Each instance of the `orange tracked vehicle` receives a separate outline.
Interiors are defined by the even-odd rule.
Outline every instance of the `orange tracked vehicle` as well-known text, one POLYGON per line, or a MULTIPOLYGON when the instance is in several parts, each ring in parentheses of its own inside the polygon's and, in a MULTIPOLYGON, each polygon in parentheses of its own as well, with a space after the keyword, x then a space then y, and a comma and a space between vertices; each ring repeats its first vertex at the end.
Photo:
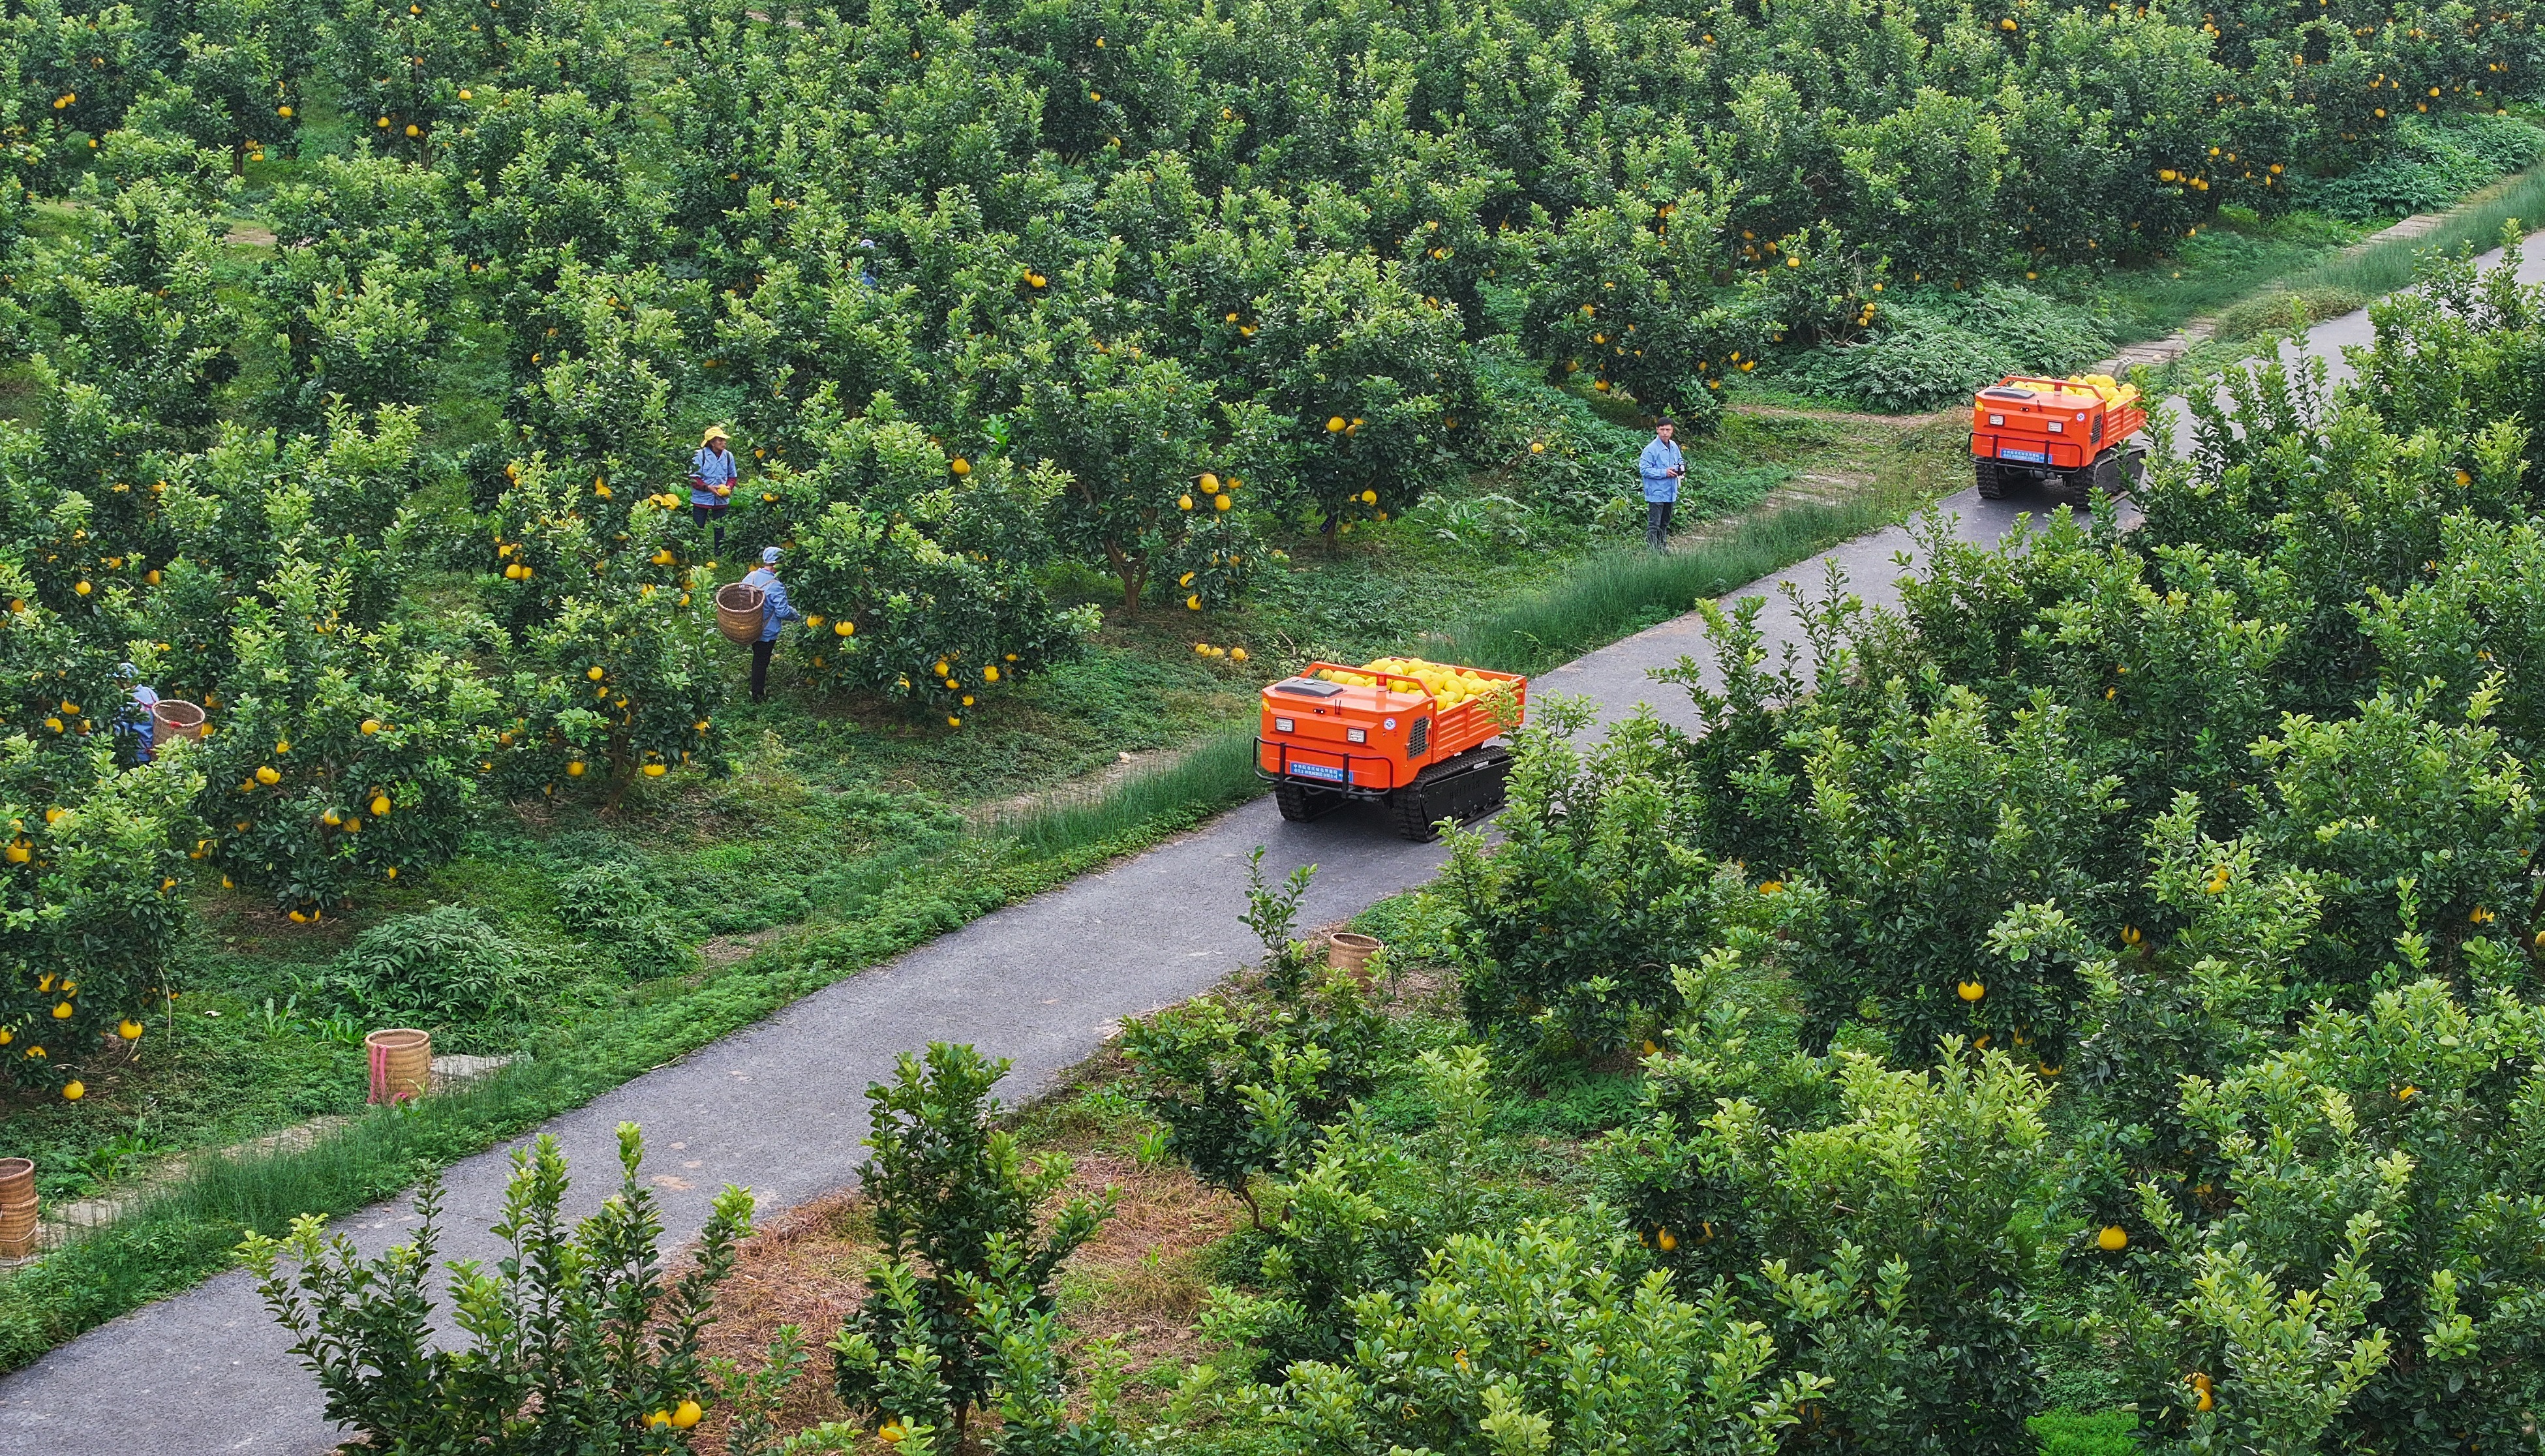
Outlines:
POLYGON ((1512 755, 1494 740, 1520 723, 1525 709, 1525 677, 1387 657, 1360 668, 1320 662, 1264 689, 1257 752, 1257 773, 1272 782, 1284 819, 1311 821, 1353 799, 1374 800, 1390 810, 1403 837, 1420 843, 1436 839, 1439 820, 1465 822, 1501 808, 1512 755))
POLYGON ((2086 375, 2062 379, 2011 376, 1978 391, 1973 404, 1971 445, 1978 492, 1987 499, 2002 499, 2011 485, 2033 480, 2083 500, 2092 493, 2120 494, 2136 483, 2143 467, 2145 447, 2131 443, 2148 419, 2137 388, 2106 375, 2086 375))

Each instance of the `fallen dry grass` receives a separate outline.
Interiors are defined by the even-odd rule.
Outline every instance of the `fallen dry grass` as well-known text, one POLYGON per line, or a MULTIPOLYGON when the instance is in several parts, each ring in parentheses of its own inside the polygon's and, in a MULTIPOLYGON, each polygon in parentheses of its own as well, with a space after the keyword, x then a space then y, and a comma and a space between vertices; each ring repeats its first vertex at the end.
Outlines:
POLYGON ((1240 1226, 1246 1216, 1236 1199, 1199 1183, 1181 1164, 1144 1167, 1133 1156, 1093 1150, 1074 1154, 1071 1191, 1093 1193, 1110 1185, 1120 1192, 1116 1212, 1064 1267, 1080 1297, 1064 1301, 1062 1316, 1084 1344, 1110 1337, 1130 1369, 1140 1369, 1164 1361, 1187 1364, 1203 1354, 1203 1340, 1194 1326, 1208 1286, 1202 1269, 1209 1249, 1240 1226))
MULTIPOLYGON (((1144 1167, 1101 1128, 1065 1119, 1032 1152, 1067 1155, 1073 1170, 1059 1201, 1117 1189, 1116 1214, 1062 1266, 1062 1318, 1077 1336, 1074 1353, 1109 1337, 1130 1369, 1196 1359, 1203 1343, 1193 1327, 1207 1288, 1202 1268, 1208 1249, 1243 1222, 1237 1201, 1198 1183, 1181 1165, 1144 1167)), ((862 1197, 841 1192, 779 1215, 746 1243, 716 1302, 717 1323, 706 1332, 706 1349, 755 1369, 780 1326, 797 1325, 814 1356, 785 1401, 780 1427, 789 1433, 848 1416, 832 1392, 826 1343, 859 1305, 878 1247, 862 1197)), ((708 1456, 725 1456, 721 1412, 701 1427, 697 1447, 708 1456)))
MULTIPOLYGON (((786 1397, 781 1423, 788 1433, 847 1416, 832 1390, 827 1353, 822 1347, 858 1306, 874 1244, 862 1201, 852 1191, 810 1201, 772 1220, 741 1247, 735 1269, 720 1289, 715 1304, 717 1322, 704 1333, 706 1353, 736 1358, 746 1369, 757 1369, 780 1326, 796 1325, 813 1356, 786 1397)), ((710 1456, 725 1456, 723 1412, 719 1412, 698 1431, 697 1449, 710 1456)))

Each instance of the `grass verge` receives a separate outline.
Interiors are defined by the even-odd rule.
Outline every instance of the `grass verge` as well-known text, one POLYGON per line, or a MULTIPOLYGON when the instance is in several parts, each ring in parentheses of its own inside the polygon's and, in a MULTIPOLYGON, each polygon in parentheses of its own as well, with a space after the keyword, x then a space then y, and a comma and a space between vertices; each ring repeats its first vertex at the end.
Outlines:
MULTIPOLYGON (((281 1234, 299 1213, 342 1214, 400 1192, 427 1167, 446 1165, 533 1127, 671 1059, 763 1018, 787 1003, 999 908, 1189 829, 1258 792, 1247 727, 1214 733, 1162 768, 1123 779, 1087 803, 1057 806, 990 826, 951 849, 931 874, 908 874, 864 904, 857 920, 815 926, 741 962, 662 987, 659 994, 584 1021, 500 1074, 450 1095, 399 1108, 371 1110, 302 1148, 201 1159, 121 1219, 0 1284, 0 1372, 21 1367, 85 1330, 226 1269, 242 1229, 281 1234)), ((1627 550, 1595 558, 1560 581, 1444 635, 1458 657, 1507 670, 1535 671, 1645 626, 1906 514, 1920 499, 1893 480, 1841 504, 1804 503, 1744 520, 1717 537, 1667 558, 1627 550)))
POLYGON ((2328 256, 2309 267, 2291 273, 2221 310, 2216 337, 2220 343, 2240 345, 2287 334, 2308 323, 2346 314, 2414 282, 2422 258, 2433 252, 2451 252, 2469 245, 2482 252, 2499 244, 2503 227, 2514 219, 2531 228, 2545 217, 2545 166, 2505 178, 2474 194, 2428 234, 2373 242, 2328 256))
POLYGON ((1899 520, 1917 503, 1878 491, 1834 504, 1803 503, 1742 521, 1725 534, 1669 556, 1627 549, 1595 558, 1556 584, 1441 636, 1453 659, 1502 671, 1537 672, 1686 611, 1696 601, 1720 596, 1845 540, 1899 520))
POLYGON ((2281 289, 2302 294, 2311 289, 2351 294, 2364 300, 2390 292, 2413 283, 2421 256, 2431 251, 2453 251, 2469 243, 2482 251, 2497 245, 2504 225, 2516 218, 2532 226, 2545 216, 2545 166, 2506 178, 2481 191, 2446 215, 2435 230, 2420 237, 2386 240, 2332 257, 2282 282, 2281 289))

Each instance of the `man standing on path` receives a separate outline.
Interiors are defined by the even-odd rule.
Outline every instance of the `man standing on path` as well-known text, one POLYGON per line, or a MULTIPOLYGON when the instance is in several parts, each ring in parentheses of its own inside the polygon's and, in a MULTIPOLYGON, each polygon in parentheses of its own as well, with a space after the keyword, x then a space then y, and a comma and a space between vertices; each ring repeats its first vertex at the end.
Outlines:
POLYGON ((1675 442, 1675 422, 1665 417, 1655 424, 1655 439, 1644 447, 1639 458, 1639 469, 1647 511, 1647 543, 1656 553, 1666 553, 1668 537, 1682 478, 1685 472, 1682 451, 1675 442))
POLYGON ((773 569, 781 555, 780 547, 773 545, 763 549, 761 566, 743 578, 743 584, 758 588, 765 594, 764 622, 760 639, 754 643, 750 684, 752 701, 766 701, 766 680, 775 645, 784 620, 802 620, 802 614, 791 606, 785 588, 773 569))
POLYGON ((720 552, 724 539, 723 518, 739 471, 738 462, 728 448, 726 432, 719 426, 709 428, 693 457, 691 501, 695 525, 712 525, 713 547, 720 552))

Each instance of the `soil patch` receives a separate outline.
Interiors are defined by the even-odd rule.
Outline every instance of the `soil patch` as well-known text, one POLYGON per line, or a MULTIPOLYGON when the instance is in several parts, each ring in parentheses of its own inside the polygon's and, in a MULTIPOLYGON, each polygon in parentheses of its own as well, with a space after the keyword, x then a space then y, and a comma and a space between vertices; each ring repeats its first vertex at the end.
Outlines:
MULTIPOLYGON (((1202 1271, 1209 1248, 1241 1225, 1245 1215, 1234 1199, 1200 1184, 1179 1164, 1144 1165, 1092 1131, 1032 1150, 1039 1156, 1065 1152, 1074 1167, 1059 1203, 1113 1187, 1120 1193, 1115 1214, 1064 1264, 1058 1281, 1063 1319, 1076 1335, 1072 1354, 1081 1356, 1098 1340, 1110 1338, 1126 1367, 1135 1371, 1163 1362, 1179 1365, 1200 1357, 1203 1339, 1192 1327, 1209 1284, 1202 1271)), ((787 1434, 848 1416, 831 1389, 826 1344, 862 1301, 865 1276, 879 1252, 862 1195, 848 1190, 803 1204, 772 1220, 741 1247, 735 1269, 716 1297, 717 1323, 706 1332, 705 1348, 755 1369, 780 1326, 795 1325, 814 1355, 786 1399, 779 1425, 787 1434)), ((724 1421, 720 1412, 699 1429, 698 1451, 724 1456, 724 1421)))

